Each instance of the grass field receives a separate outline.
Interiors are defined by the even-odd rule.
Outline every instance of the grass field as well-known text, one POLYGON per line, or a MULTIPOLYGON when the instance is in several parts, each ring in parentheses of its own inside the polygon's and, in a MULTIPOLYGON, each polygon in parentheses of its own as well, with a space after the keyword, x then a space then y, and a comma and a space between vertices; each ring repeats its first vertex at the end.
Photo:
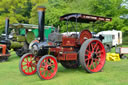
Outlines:
MULTIPOLYGON (((104 68, 103 72, 96 73, 90 74, 86 72, 80 67, 77 69, 66 69, 59 64, 58 71, 56 75, 53 79, 49 80, 40 80, 37 74, 36 74, 29 76, 24 76, 20 73, 19 68, 19 62, 20 58, 16 56, 17 55, 13 52, 9 59, 9 61, 1 63, 0 64, 0 85, 128 85, 128 61, 127 59, 119 61, 120 62, 107 61, 104 67, 104 68)), ((113 50, 114 52, 114 49, 113 50)))

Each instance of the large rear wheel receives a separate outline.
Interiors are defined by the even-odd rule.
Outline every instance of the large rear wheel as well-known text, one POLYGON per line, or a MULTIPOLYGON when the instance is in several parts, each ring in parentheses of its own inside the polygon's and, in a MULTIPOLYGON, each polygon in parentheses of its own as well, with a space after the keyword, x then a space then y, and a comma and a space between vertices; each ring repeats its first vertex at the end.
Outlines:
POLYGON ((58 68, 57 61, 55 57, 51 55, 46 55, 42 57, 39 61, 37 65, 37 73, 41 80, 42 79, 48 80, 53 78, 56 74, 58 68))
POLYGON ((92 73, 102 71, 100 70, 104 67, 106 54, 105 49, 102 43, 97 39, 89 39, 85 41, 82 45, 80 49, 80 54, 79 59, 80 57, 80 62, 82 66, 87 72, 92 73))

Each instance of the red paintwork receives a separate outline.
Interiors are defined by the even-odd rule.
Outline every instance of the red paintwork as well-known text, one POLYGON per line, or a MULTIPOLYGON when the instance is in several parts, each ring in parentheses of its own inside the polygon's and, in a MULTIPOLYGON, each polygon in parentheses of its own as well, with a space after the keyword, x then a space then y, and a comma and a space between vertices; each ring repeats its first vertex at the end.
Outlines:
POLYGON ((74 51, 74 48, 70 47, 66 48, 62 47, 57 47, 59 48, 50 48, 50 52, 54 52, 54 56, 58 57, 57 58, 57 60, 77 60, 77 55, 78 54, 72 51, 74 51), (65 53, 67 52, 71 52, 69 53, 65 53), (74 53, 70 53, 72 52, 74 53))
POLYGON ((88 30, 83 30, 80 34, 80 44, 82 45, 85 40, 84 38, 86 37, 88 39, 92 38, 92 35, 90 31, 88 30))
POLYGON ((6 53, 6 45, 0 45, 1 48, 2 46, 2 54, 5 55, 6 53))
POLYGON ((92 72, 96 72, 100 71, 100 70, 104 65, 105 64, 105 60, 106 58, 105 57, 106 55, 104 47, 102 43, 97 40, 93 40, 93 41, 89 43, 86 50, 85 51, 85 63, 89 71, 90 70, 92 72), (95 53, 96 54, 96 58, 92 58, 92 54, 95 53), (94 43, 96 44, 93 44, 94 43))
MULTIPOLYGON (((92 33, 91 35, 90 31, 87 30, 83 30, 80 35, 80 36, 79 40, 78 38, 71 37, 70 35, 70 37, 64 36, 62 38, 62 43, 60 47, 54 48, 50 48, 50 52, 54 52, 54 56, 58 57, 57 58, 57 60, 77 60, 77 53, 75 51, 74 47, 80 48, 80 44, 81 44, 85 41, 84 37, 88 38, 88 39, 92 38, 92 33), (74 53, 71 53, 72 51, 74 53), (68 53, 69 51, 70 53, 68 53)), ((50 42, 49 44, 51 45, 50 42)))
POLYGON ((38 40, 34 40, 33 43, 37 43, 35 42, 39 43, 39 41, 38 40))
POLYGON ((58 54, 57 59, 58 60, 62 60, 60 61, 64 60, 62 61, 69 60, 77 60, 77 53, 73 52, 75 53, 66 53, 58 54))
MULTIPOLYGON (((38 65, 39 65, 39 71, 38 73, 41 79, 46 79, 46 80, 50 79, 54 77, 56 73, 58 68, 57 64, 57 60, 60 61, 77 61, 78 59, 78 52, 80 49, 82 44, 86 41, 85 36, 88 39, 92 38, 92 34, 87 30, 83 30, 80 35, 78 39, 78 36, 77 38, 72 36, 63 36, 62 39, 62 43, 60 42, 58 46, 57 44, 59 43, 48 42, 49 48, 47 49, 49 49, 48 53, 52 52, 50 53, 53 54, 56 58, 56 60, 53 56, 49 55, 42 57, 43 58, 38 65)), ((94 39, 88 44, 85 51, 82 52, 85 52, 85 60, 84 64, 89 71, 93 72, 97 72, 101 70, 105 63, 105 52, 103 44, 98 40, 96 38, 96 40, 94 39), (96 54, 96 58, 92 58, 95 56, 92 57, 92 54, 96 54), (95 63, 95 67, 94 65, 95 63)), ((36 66, 38 62, 41 57, 42 56, 38 56, 37 59, 33 60, 30 59, 34 56, 32 55, 27 55, 27 57, 26 55, 22 61, 22 63, 26 63, 25 65, 21 64, 22 70, 26 75, 31 75, 35 73, 36 71, 36 66), (27 59, 27 61, 24 61, 24 59, 27 59), (35 61, 35 63, 31 63, 34 61, 35 61), (33 72, 32 69, 32 68, 34 68, 33 72), (26 68, 23 67, 27 66, 26 67, 26 68), (28 61, 29 60, 31 61, 28 61)))
POLYGON ((56 59, 50 56, 48 56, 42 60, 42 62, 40 63, 39 71, 40 71, 40 74, 42 78, 47 80, 53 78, 55 75, 57 71, 58 68, 57 61, 55 60, 56 59), (48 70, 48 67, 51 67, 51 69, 50 70, 48 70), (48 61, 48 60, 50 60, 48 61), (49 62, 50 61, 50 62, 49 62))
POLYGON ((33 54, 28 54, 30 55, 27 55, 22 59, 21 68, 23 72, 27 75, 31 75, 35 73, 37 69, 35 68, 37 67, 32 65, 37 63, 34 61, 33 62, 34 56, 33 54))
POLYGON ((57 60, 77 60, 77 53, 73 52, 75 53, 64 53, 67 52, 71 52, 75 51, 74 47, 80 48, 79 42, 81 44, 85 41, 84 37, 88 38, 88 39, 92 38, 92 33, 91 35, 90 31, 86 30, 83 30, 80 35, 80 36, 79 40, 78 38, 74 38, 70 36, 71 37, 63 36, 62 39, 62 45, 60 47, 54 48, 50 48, 50 52, 54 52, 54 54, 57 58, 57 60))
POLYGON ((73 47, 77 46, 76 43, 77 38, 76 40, 76 38, 68 37, 63 37, 62 40, 62 46, 75 46, 73 47))
POLYGON ((67 53, 65 54, 66 60, 77 60, 77 53, 67 53))

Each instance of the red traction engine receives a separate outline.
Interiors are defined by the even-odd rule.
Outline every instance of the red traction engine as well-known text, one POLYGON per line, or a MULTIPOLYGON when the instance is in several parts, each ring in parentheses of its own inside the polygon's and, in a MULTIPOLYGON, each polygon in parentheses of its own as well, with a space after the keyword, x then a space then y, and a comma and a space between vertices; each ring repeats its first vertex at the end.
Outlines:
MULTIPOLYGON (((19 65, 19 68, 22 74, 25 75, 31 75, 37 72, 38 76, 42 79, 43 79, 47 80, 52 78, 55 76, 58 69, 58 63, 56 62, 60 62, 65 68, 77 68, 81 65, 85 71, 90 72, 88 73, 93 73, 101 71, 104 66, 106 53, 103 45, 99 39, 93 38, 91 33, 89 32, 91 31, 85 30, 81 31, 78 35, 77 31, 76 33, 69 36, 64 36, 61 34, 57 32, 54 32, 49 35, 48 40, 49 41, 44 41, 44 21, 45 15, 44 17, 45 11, 45 7, 38 7, 39 21, 39 32, 40 42, 38 43, 34 43, 32 46, 31 53, 24 54, 21 58, 19 65)), ((80 22, 84 23, 92 21, 93 22, 97 21, 95 20, 100 20, 102 21, 103 19, 107 21, 109 18, 102 17, 98 17, 90 15, 75 13, 71 13, 73 14, 67 14, 63 16, 60 17, 61 22, 62 21, 80 22)))

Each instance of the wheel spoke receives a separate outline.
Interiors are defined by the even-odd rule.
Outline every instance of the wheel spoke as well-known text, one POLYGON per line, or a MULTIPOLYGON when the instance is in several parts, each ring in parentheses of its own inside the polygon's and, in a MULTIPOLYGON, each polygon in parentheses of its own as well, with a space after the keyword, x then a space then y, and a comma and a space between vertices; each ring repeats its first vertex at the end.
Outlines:
POLYGON ((54 60, 53 63, 51 59, 49 66, 54 66, 54 60))
POLYGON ((32 65, 31 67, 32 72, 33 70, 32 65))
POLYGON ((96 67, 97 66, 97 62, 95 58, 94 60, 95 60, 96 67))
POLYGON ((101 58, 101 56, 97 56, 97 58, 101 58))
POLYGON ((27 61, 28 63, 28 57, 26 57, 27 61))
POLYGON ((28 73, 29 71, 29 66, 28 68, 28 73))
POLYGON ((91 62, 89 67, 91 68, 93 61, 93 59, 91 59, 91 62))
POLYGON ((98 52, 99 46, 100 45, 98 45, 95 52, 98 52))
POLYGON ((86 52, 90 53, 89 49, 88 51, 87 49, 86 52))
POLYGON ((85 54, 85 56, 88 56, 88 54, 85 54))
POLYGON ((23 70, 25 71, 29 68, 28 67, 23 70))
POLYGON ((45 66, 41 66, 41 68, 45 68, 45 66))
POLYGON ((54 66, 54 63, 51 63, 50 66, 54 66))
POLYGON ((21 65, 23 66, 27 66, 27 64, 23 64, 25 65, 21 65))
POLYGON ((87 62, 87 68, 89 65, 89 59, 87 62))
POLYGON ((53 73, 49 70, 48 72, 51 74, 53 73))
POLYGON ((23 60, 23 62, 27 63, 28 62, 23 60))
POLYGON ((96 53, 98 54, 102 54, 104 52, 101 50, 96 53))
POLYGON ((54 71, 55 71, 55 68, 50 69, 54 71))
POLYGON ((91 58, 86 58, 85 61, 89 60, 91 58))
POLYGON ((47 76, 48 78, 49 75, 49 71, 48 69, 47 76))
MULTIPOLYGON (((93 68, 94 69, 95 69, 94 62, 92 62, 93 68)), ((92 61, 93 61, 93 60, 92 59, 92 61)))
POLYGON ((103 65, 102 64, 104 63, 99 61, 99 64, 103 65))
POLYGON ((41 73, 46 71, 44 68, 41 72, 41 73))
POLYGON ((97 41, 95 45, 94 46, 94 50, 98 44, 98 42, 97 41))
POLYGON ((43 76, 45 76, 46 71, 44 71, 43 76))
POLYGON ((96 59, 94 60, 99 62, 99 59, 96 59))
POLYGON ((45 65, 48 65, 48 58, 44 61, 45 65))
POLYGON ((46 63, 48 63, 48 57, 46 60, 46 63))
POLYGON ((30 61, 32 61, 32 56, 30 56, 30 61))
POLYGON ((91 45, 92 51, 94 51, 94 48, 92 42, 91 45))

